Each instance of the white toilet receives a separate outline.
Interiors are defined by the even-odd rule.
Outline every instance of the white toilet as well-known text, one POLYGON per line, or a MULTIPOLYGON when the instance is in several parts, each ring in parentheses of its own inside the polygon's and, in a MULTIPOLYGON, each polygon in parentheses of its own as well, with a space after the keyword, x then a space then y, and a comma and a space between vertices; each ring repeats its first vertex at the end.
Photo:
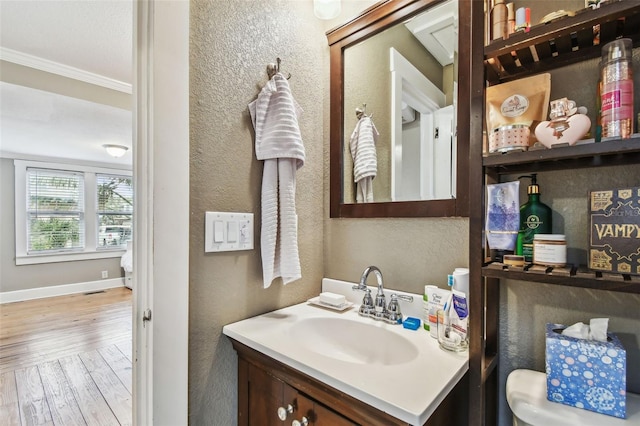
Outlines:
POLYGON ((626 409, 627 419, 622 419, 582 409, 572 407, 547 400, 546 381, 546 373, 522 369, 516 369, 509 374, 506 385, 507 401, 514 415, 513 426, 626 426, 635 425, 640 426, 640 395, 627 393, 626 398, 626 409))

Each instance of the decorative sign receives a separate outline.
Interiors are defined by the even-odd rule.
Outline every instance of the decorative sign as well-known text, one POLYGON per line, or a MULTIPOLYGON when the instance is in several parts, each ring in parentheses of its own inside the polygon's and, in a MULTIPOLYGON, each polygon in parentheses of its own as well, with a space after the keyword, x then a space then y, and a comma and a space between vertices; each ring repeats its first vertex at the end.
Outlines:
POLYGON ((590 235, 589 268, 595 270, 618 273, 640 275, 640 187, 590 192, 590 235))

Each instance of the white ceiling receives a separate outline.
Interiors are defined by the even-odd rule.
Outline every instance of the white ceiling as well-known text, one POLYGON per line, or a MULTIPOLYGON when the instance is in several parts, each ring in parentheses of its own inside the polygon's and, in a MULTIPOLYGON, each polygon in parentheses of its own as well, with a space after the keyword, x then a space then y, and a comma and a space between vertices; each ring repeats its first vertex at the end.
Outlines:
MULTIPOLYGON (((0 0, 0 57, 5 60, 53 72, 63 71, 62 75, 69 76, 124 91, 132 83, 132 37, 133 21, 131 0, 0 0), (72 74, 63 74, 71 70, 72 74)), ((102 148, 101 144, 114 143, 132 147, 132 112, 123 109, 6 83, 0 83, 0 152, 131 165, 132 161, 131 149, 120 159, 110 158, 102 148)))
POLYGON ((443 67, 453 63, 458 44, 458 39, 457 35, 458 29, 458 1, 452 0, 430 8, 422 14, 417 16, 405 24, 413 34, 439 62, 443 67))

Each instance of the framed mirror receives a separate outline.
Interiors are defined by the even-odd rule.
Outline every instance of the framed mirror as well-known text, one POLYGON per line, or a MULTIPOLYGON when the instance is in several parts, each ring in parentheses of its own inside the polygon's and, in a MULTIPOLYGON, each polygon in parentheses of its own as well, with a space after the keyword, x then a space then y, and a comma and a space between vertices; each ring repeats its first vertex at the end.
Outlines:
POLYGON ((468 215, 468 162, 469 126, 460 123, 469 123, 470 88, 468 81, 471 60, 468 39, 470 32, 470 2, 462 0, 383 0, 347 23, 328 32, 331 64, 330 171, 330 217, 439 217, 468 215))

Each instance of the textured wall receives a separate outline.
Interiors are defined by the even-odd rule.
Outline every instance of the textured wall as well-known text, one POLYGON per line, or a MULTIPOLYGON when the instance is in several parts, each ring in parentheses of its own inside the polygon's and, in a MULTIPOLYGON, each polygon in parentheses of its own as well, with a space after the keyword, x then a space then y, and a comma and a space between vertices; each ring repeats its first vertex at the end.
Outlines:
POLYGON ((111 279, 124 275, 120 266, 120 257, 115 258, 68 262, 62 262, 15 266, 15 211, 14 168, 12 159, 0 158, 0 215, 1 219, 0 224, 0 292, 4 292, 59 285, 96 281, 101 280, 101 271, 107 270, 111 279))
POLYGON ((468 263, 468 219, 460 218, 390 219, 325 219, 325 276, 350 281, 358 281, 363 270, 370 265, 377 265, 382 271, 386 288, 395 289, 422 294, 426 284, 433 284, 446 288, 447 276, 457 267, 466 267, 468 263))
POLYGON ((196 425, 231 425, 236 423, 236 355, 226 337, 221 334, 225 324, 300 302, 318 294, 323 273, 322 189, 324 121, 323 100, 327 92, 328 52, 324 24, 313 16, 312 1, 219 1, 197 0, 191 2, 190 82, 191 100, 191 197, 189 379, 190 423, 196 425), (262 162, 255 159, 252 125, 247 107, 267 80, 266 65, 275 61, 277 56, 282 59, 281 71, 292 74, 290 85, 294 96, 303 109, 300 125, 306 151, 306 163, 297 173, 297 211, 299 218, 299 247, 303 278, 286 286, 278 278, 269 289, 263 290, 260 251, 260 192, 262 177, 262 162), (253 212, 255 219, 255 249, 251 251, 204 254, 204 211, 224 211, 253 212))

